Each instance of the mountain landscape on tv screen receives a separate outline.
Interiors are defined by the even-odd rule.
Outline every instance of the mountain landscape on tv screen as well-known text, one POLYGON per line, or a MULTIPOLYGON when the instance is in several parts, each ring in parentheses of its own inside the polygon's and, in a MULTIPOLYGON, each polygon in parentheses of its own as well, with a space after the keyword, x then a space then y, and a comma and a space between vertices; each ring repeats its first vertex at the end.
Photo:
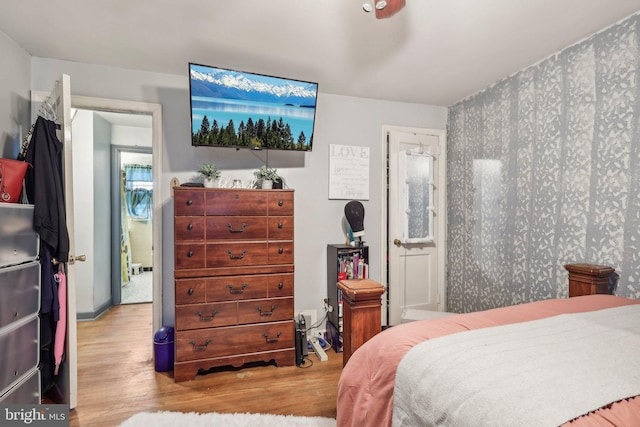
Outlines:
POLYGON ((264 76, 256 76, 255 80, 251 74, 225 70, 213 69, 208 73, 197 71, 192 68, 190 72, 192 96, 235 99, 293 105, 314 108, 316 103, 317 84, 274 78, 274 80, 282 80, 274 83, 261 81, 258 77, 264 78, 264 76))

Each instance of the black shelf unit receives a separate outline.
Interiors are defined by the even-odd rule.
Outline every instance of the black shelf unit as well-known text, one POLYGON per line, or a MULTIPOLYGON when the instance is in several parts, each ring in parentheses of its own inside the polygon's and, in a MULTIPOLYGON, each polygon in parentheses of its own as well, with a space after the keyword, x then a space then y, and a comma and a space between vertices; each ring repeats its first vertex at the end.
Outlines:
MULTIPOLYGON (((353 262, 355 256, 366 265, 365 275, 359 278, 367 278, 368 273, 369 255, 369 249, 367 245, 352 246, 344 244, 329 244, 327 247, 327 291, 328 305, 330 306, 327 318, 327 336, 331 343, 333 349, 337 352, 342 352, 342 340, 341 336, 342 328, 341 292, 336 286, 339 280, 338 274, 341 269, 341 264, 348 264, 353 262)), ((350 274, 346 279, 353 279, 358 278, 350 274)))

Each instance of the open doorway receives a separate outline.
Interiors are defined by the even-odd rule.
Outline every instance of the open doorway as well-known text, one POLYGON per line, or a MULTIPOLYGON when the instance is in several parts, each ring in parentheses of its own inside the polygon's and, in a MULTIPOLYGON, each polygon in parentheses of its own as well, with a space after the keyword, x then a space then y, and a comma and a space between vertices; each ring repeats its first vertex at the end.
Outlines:
POLYGON ((118 227, 117 221, 113 221, 115 226, 112 232, 112 263, 112 288, 115 306, 118 302, 122 304, 149 303, 153 301, 153 241, 152 237, 153 215, 153 203, 152 150, 148 148, 121 146, 114 146, 112 160, 112 182, 118 194, 113 194, 112 218, 120 220, 118 227), (120 296, 116 297, 119 290, 120 296))
POLYGON ((84 249, 87 261, 76 268, 78 320, 89 320, 97 318, 112 306, 122 303, 153 302, 153 234, 152 229, 153 207, 152 119, 151 115, 84 109, 76 109, 73 115, 74 155, 79 154, 83 161, 74 163, 74 200, 83 202, 75 204, 75 219, 81 231, 76 238, 76 246, 84 249), (125 171, 125 167, 129 169, 129 179, 126 183, 118 179, 125 171), (126 243, 124 263, 121 250, 123 239, 126 243), (136 286, 145 277, 144 286, 136 286))
MULTIPOLYGON (((159 196, 162 192, 162 185, 160 169, 162 162, 162 108, 161 104, 103 98, 71 95, 71 106, 74 108, 92 110, 107 113, 107 112, 126 113, 136 117, 147 116, 151 121, 153 176, 153 188, 156 195, 153 200, 153 275, 152 329, 150 333, 150 343, 153 338, 153 332, 162 326, 162 274, 161 270, 162 254, 162 202, 159 196)), ((74 342, 69 351, 75 353, 77 349, 74 342)), ((75 316, 75 311, 68 316, 75 316)))

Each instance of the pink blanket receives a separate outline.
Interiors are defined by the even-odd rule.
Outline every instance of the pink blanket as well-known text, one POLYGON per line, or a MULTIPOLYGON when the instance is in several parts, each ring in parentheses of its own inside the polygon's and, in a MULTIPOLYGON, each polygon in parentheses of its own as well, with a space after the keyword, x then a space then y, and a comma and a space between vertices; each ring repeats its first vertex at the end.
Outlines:
MULTIPOLYGON (((631 304, 640 304, 640 301, 605 295, 592 295, 567 299, 549 300, 490 310, 447 317, 413 322, 392 327, 377 335, 361 347, 352 355, 344 369, 338 384, 337 421, 338 426, 391 426, 393 399, 393 390, 396 368, 403 356, 415 345, 425 340, 468 330, 539 319, 565 313, 576 313, 631 304)), ((613 404, 568 423, 564 426, 592 427, 606 425, 623 426, 640 425, 640 396, 613 404)))

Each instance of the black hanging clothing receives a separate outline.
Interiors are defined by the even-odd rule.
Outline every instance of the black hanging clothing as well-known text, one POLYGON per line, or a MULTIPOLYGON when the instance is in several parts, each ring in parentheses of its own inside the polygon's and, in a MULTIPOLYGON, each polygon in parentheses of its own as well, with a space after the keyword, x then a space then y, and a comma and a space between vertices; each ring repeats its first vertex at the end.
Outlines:
POLYGON ((56 135, 56 123, 38 116, 33 131, 30 143, 26 151, 25 160, 34 167, 28 169, 25 178, 26 193, 30 203, 34 204, 34 218, 33 223, 35 231, 40 235, 41 240, 51 247, 53 256, 60 262, 68 262, 69 244, 69 237, 67 228, 64 195, 62 162, 63 146, 56 135))
POLYGON ((41 279, 41 302, 40 313, 50 315, 52 321, 56 323, 59 319, 60 305, 58 295, 58 283, 55 277, 58 267, 52 263, 52 251, 48 244, 41 242, 40 249, 41 279))

